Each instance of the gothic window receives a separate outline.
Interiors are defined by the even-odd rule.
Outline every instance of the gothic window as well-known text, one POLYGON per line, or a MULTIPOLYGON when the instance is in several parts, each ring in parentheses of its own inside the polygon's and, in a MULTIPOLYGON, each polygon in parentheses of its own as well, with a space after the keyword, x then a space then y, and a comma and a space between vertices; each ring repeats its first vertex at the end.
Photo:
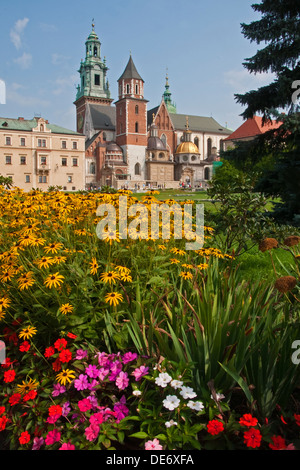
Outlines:
POLYGON ((209 180, 210 178, 210 168, 208 167, 206 167, 204 171, 204 178, 205 180, 209 180))
POLYGON ((137 121, 135 124, 135 133, 138 133, 139 131, 139 125, 137 121))
POLYGON ((138 91, 139 93, 138 86, 137 84, 135 87, 135 93, 138 94, 139 94, 138 91))
POLYGON ((135 107, 135 114, 139 114, 139 108, 137 104, 135 107))
POLYGON ((129 94, 130 92, 130 86, 128 83, 126 86, 126 93, 129 94))
POLYGON ((212 151, 212 139, 210 138, 208 138, 207 143, 207 156, 209 157, 211 155, 212 151))
POLYGON ((163 143, 165 148, 166 148, 166 140, 167 142, 166 135, 164 134, 162 134, 160 138, 163 143))
POLYGON ((197 137, 194 138, 194 143, 197 147, 199 150, 199 138, 197 137))
POLYGON ((135 166, 135 175, 140 175, 141 173, 141 165, 138 163, 136 163, 135 166))

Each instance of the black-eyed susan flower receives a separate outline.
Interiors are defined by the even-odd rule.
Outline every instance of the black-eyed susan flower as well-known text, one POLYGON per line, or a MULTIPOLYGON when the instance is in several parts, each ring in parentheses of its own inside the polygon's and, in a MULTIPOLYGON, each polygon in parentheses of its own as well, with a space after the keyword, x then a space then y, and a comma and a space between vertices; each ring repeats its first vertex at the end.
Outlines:
POLYGON ((123 297, 122 294, 115 292, 110 293, 106 294, 105 298, 105 302, 110 304, 111 305, 116 306, 121 302, 123 301, 123 297))
POLYGON ((59 242, 54 242, 49 245, 45 247, 44 248, 45 251, 48 255, 48 253, 52 253, 56 254, 59 250, 63 248, 63 244, 59 242))
POLYGON ((180 262, 181 261, 175 258, 170 258, 170 263, 173 264, 179 264, 180 262))
POLYGON ((57 255, 59 256, 55 256, 53 259, 53 264, 58 264, 65 263, 67 259, 67 257, 65 256, 57 255))
POLYGON ((74 309, 74 307, 69 303, 65 303, 67 304, 62 304, 60 308, 59 309, 60 312, 65 315, 69 313, 72 313, 74 309))
POLYGON ((23 328, 20 332, 18 336, 23 339, 25 340, 29 339, 37 333, 37 329, 35 327, 31 326, 26 326, 28 327, 23 328))
POLYGON ((124 282, 132 282, 132 276, 130 274, 126 273, 122 274, 120 274, 120 280, 124 282))
POLYGON ((49 275, 44 282, 44 285, 49 288, 55 287, 59 287, 63 282, 64 276, 60 275, 57 271, 57 273, 49 275))
POLYGON ((184 280, 188 280, 193 279, 193 277, 192 273, 191 273, 187 271, 182 271, 180 274, 180 275, 184 280))
POLYGON ((32 286, 35 282, 34 278, 33 277, 33 273, 29 271, 29 272, 23 274, 19 277, 18 281, 19 289, 22 290, 27 289, 32 286))
POLYGON ((117 272, 113 271, 109 271, 101 274, 100 279, 102 282, 111 284, 113 283, 114 285, 119 278, 119 274, 117 272))
POLYGON ((8 308, 11 302, 11 300, 7 297, 1 297, 0 300, 0 312, 4 311, 2 310, 8 308))
POLYGON ((75 373, 73 370, 68 369, 61 371, 58 375, 57 373, 56 379, 60 384, 65 385, 68 383, 72 383, 71 382, 75 377, 75 373))
POLYGON ((27 393, 32 390, 36 390, 38 386, 39 385, 37 381, 30 378, 28 381, 22 381, 22 384, 17 385, 17 393, 19 393, 22 395, 26 394, 27 393))
POLYGON ((97 273, 99 266, 97 262, 96 258, 93 257, 91 262, 90 263, 90 273, 94 275, 97 273))
POLYGON ((54 263, 54 261, 52 257, 42 257, 42 258, 36 261, 36 263, 39 269, 46 269, 54 263))

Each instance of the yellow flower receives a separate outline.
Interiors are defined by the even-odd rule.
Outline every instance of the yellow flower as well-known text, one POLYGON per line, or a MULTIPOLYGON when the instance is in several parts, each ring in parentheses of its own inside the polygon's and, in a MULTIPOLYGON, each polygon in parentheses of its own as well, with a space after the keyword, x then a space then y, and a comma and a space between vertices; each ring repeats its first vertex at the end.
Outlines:
POLYGON ((73 370, 67 369, 59 373, 56 377, 57 381, 63 385, 66 385, 67 381, 69 384, 75 377, 75 373, 73 370))
POLYGON ((2 297, 1 299, 0 297, 0 312, 4 311, 2 310, 8 307, 11 302, 11 300, 10 299, 6 297, 2 297))
POLYGON ((59 310, 61 313, 65 315, 69 313, 73 313, 71 312, 75 309, 74 308, 71 304, 67 303, 66 304, 62 304, 59 310))
POLYGON ((34 283, 35 282, 32 276, 33 273, 29 271, 29 272, 22 274, 20 278, 18 279, 19 289, 21 290, 28 289, 28 287, 32 286, 34 283))
POLYGON ((17 392, 23 395, 27 393, 31 390, 35 390, 38 386, 39 385, 37 381, 30 378, 29 381, 25 382, 24 380, 22 383, 22 385, 17 385, 17 392))
POLYGON ((64 277, 57 272, 57 273, 49 275, 44 282, 45 286, 49 288, 56 287, 60 286, 61 282, 62 284, 63 282, 64 277))
POLYGON ((114 283, 115 285, 116 280, 119 279, 119 274, 114 271, 110 271, 108 272, 102 273, 100 277, 100 280, 105 283, 110 283, 108 284, 114 283))
POLYGON ((132 278, 130 274, 126 273, 120 275, 120 280, 124 281, 125 282, 132 282, 132 278))
POLYGON ((192 273, 185 271, 184 271, 180 273, 180 275, 183 279, 188 280, 188 279, 192 279, 193 277, 192 273))
POLYGON ((99 266, 96 259, 93 257, 91 262, 90 263, 90 273, 94 275, 95 274, 96 274, 99 267, 99 266))
POLYGON ((35 327, 29 326, 27 327, 22 329, 20 333, 19 334, 19 338, 23 338, 25 340, 29 339, 37 333, 37 329, 35 327))
POLYGON ((44 257, 39 260, 36 261, 36 265, 37 264, 39 269, 43 268, 47 268, 54 263, 54 262, 53 258, 49 257, 44 257))
POLYGON ((59 249, 61 249, 63 246, 63 244, 59 242, 54 242, 49 245, 45 247, 44 248, 47 254, 50 253, 57 253, 59 249))
POLYGON ((110 304, 111 305, 118 306, 116 305, 120 304, 118 303, 123 301, 123 297, 120 293, 115 292, 109 293, 105 296, 105 302, 110 304))
POLYGON ((179 260, 175 258, 171 258, 170 260, 171 264, 177 264, 181 262, 179 260))

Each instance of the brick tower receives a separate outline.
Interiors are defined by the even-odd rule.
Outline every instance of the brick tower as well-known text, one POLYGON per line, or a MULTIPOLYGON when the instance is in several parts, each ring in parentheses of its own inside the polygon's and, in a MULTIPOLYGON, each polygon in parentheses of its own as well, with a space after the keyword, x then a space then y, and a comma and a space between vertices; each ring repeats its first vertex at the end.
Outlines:
POLYGON ((129 60, 125 69, 118 81, 119 98, 116 104, 116 143, 122 148, 123 152, 124 158, 128 166, 128 174, 130 174, 132 180, 139 181, 143 180, 145 176, 145 152, 147 145, 147 100, 144 99, 144 81, 139 74, 130 55, 129 60))

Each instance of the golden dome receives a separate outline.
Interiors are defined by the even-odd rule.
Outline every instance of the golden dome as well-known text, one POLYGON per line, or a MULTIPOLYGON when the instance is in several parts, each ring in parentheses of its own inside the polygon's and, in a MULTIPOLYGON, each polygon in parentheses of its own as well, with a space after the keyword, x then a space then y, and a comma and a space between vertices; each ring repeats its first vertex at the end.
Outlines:
POLYGON ((189 142, 183 142, 177 147, 176 154, 198 154, 200 153, 198 148, 193 142, 187 141, 189 142))

